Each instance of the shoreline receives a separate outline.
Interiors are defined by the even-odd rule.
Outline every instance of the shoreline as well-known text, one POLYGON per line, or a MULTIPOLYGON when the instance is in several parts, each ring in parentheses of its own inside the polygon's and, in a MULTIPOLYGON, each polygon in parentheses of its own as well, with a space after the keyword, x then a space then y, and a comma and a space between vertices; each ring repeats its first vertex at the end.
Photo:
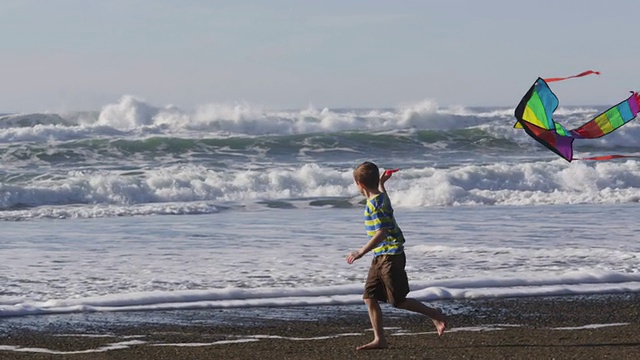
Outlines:
POLYGON ((355 347, 371 340, 371 330, 365 306, 227 309, 150 313, 75 314, 35 317, 31 319, 2 319, 2 331, 0 335, 0 359, 209 359, 337 359, 348 358, 352 359, 537 358, 576 359, 614 357, 618 359, 635 359, 640 352, 640 293, 581 295, 554 297, 499 298, 449 300, 431 304, 442 308, 449 314, 448 331, 439 339, 430 321, 420 315, 400 311, 383 304, 385 327, 390 348, 383 350, 356 351, 355 347))

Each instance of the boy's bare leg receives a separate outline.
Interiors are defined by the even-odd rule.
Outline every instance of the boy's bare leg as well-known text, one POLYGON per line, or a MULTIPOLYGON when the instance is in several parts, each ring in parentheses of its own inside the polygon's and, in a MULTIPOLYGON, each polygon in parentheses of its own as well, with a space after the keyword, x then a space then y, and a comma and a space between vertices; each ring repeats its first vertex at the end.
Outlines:
POLYGON ((397 307, 403 309, 423 314, 431 318, 439 336, 443 334, 446 328, 446 315, 442 313, 439 309, 435 309, 427 306, 420 302, 412 298, 407 298, 405 301, 397 305, 397 307))
POLYGON ((357 350, 380 349, 388 348, 384 334, 382 316, 382 312, 379 304, 376 299, 366 299, 364 300, 367 305, 370 319, 373 330, 374 336, 374 340, 367 344, 358 347, 357 350))

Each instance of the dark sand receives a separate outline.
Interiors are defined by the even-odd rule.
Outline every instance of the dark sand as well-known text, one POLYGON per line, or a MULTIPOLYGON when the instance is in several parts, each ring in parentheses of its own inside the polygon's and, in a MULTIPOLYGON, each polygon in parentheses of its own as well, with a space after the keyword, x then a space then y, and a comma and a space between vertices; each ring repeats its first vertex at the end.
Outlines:
MULTIPOLYGON (((33 323, 1 320, 0 349, 12 348, 0 351, 0 359, 287 359, 604 359, 640 359, 640 293, 629 294, 501 299, 452 300, 439 303, 449 314, 449 331, 438 338, 430 321, 422 316, 397 311, 383 305, 386 331, 390 347, 384 350, 356 351, 355 347, 371 340, 372 335, 364 306, 348 307, 295 308, 290 311, 262 309, 204 310, 196 311, 191 324, 183 318, 179 325, 129 320, 133 317, 138 319, 153 318, 152 313, 113 313, 111 323, 84 323, 55 317, 55 323, 35 328, 33 323), (101 348, 124 342, 123 348, 95 352, 101 348)), ((45 316, 39 316, 38 323, 46 323, 45 316)))

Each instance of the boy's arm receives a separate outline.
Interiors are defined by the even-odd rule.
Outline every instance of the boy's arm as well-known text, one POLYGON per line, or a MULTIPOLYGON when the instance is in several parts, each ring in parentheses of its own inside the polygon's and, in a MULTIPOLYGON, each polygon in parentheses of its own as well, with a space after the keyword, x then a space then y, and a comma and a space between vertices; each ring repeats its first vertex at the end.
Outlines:
POLYGON ((385 229, 379 229, 376 233, 363 247, 358 250, 351 252, 347 257, 347 261, 350 265, 356 260, 360 258, 373 249, 377 247, 379 243, 383 241, 386 238, 387 234, 385 229))

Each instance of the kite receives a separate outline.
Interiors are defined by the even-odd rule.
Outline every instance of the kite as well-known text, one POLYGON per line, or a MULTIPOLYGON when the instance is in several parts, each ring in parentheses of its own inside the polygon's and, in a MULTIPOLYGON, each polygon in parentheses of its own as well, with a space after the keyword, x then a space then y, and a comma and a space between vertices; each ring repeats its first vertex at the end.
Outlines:
MULTIPOLYGON (((552 116, 559 104, 558 99, 549 87, 547 83, 594 74, 599 74, 599 72, 589 70, 577 75, 561 78, 538 78, 517 106, 514 113, 516 120, 514 128, 523 128, 527 134, 546 147, 569 162, 573 161, 573 140, 578 139, 595 139, 608 134, 619 128, 635 118, 640 110, 640 95, 633 91, 631 96, 610 108, 579 127, 572 130, 568 130, 553 120, 552 116)), ((616 158, 633 157, 624 155, 607 155, 578 159, 581 160, 607 160, 616 158)))
POLYGON ((390 176, 394 173, 400 170, 401 169, 397 168, 395 169, 389 169, 384 171, 384 175, 386 176, 390 176))

